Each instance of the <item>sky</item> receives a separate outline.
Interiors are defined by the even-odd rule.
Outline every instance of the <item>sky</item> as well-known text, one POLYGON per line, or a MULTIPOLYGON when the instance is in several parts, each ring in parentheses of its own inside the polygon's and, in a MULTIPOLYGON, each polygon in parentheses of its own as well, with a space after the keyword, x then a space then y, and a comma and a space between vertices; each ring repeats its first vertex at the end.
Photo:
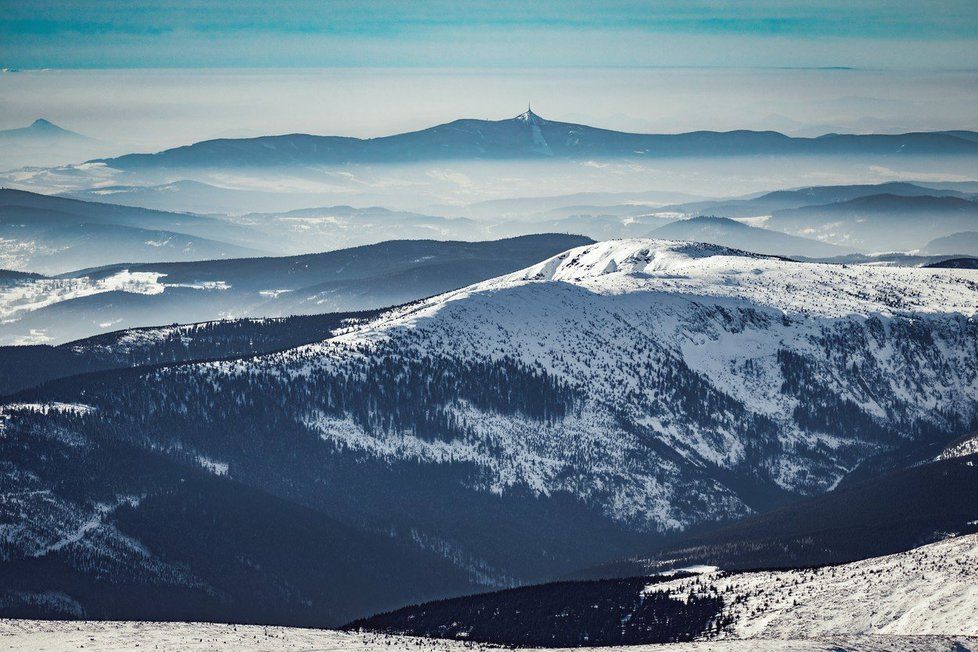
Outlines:
POLYGON ((894 133, 923 130, 978 129, 978 72, 792 69, 588 68, 480 69, 408 68, 218 69, 39 70, 0 75, 0 129, 24 126, 40 116, 105 142, 109 150, 98 154, 156 150, 216 137, 242 137, 295 132, 368 137, 419 129, 461 118, 502 119, 516 116, 532 101, 534 110, 546 118, 627 131, 670 133, 695 130, 772 129, 795 135, 813 136, 831 132, 894 133))
POLYGON ((463 117, 499 119, 515 116, 530 102, 543 117, 636 132, 754 129, 809 136, 832 132, 885 133, 978 127, 978 0, 726 0, 594 1, 396 2, 209 0, 0 0, 0 129, 22 127, 41 117, 100 140, 91 156, 161 149, 206 139, 296 132, 370 137, 417 129, 463 117))
POLYGON ((956 69, 978 69, 978 2, 967 0, 782 0, 538 1, 467 2, 460 0, 397 1, 151 0, 0 0, 0 67, 20 69, 47 68, 81 68, 484 67, 828 67, 956 69))

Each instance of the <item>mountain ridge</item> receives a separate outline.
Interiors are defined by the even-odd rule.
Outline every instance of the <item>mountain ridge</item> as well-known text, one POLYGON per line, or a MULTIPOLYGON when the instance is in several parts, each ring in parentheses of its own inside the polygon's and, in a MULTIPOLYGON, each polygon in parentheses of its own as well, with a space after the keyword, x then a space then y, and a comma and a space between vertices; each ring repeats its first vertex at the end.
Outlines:
POLYGON ((459 119, 417 131, 365 139, 351 137, 296 134, 239 139, 219 139, 200 142, 151 154, 133 154, 89 161, 120 169, 199 167, 232 167, 366 163, 397 163, 446 159, 526 159, 737 155, 848 154, 896 155, 933 154, 978 155, 978 142, 941 132, 917 132, 894 135, 834 135, 816 138, 791 137, 774 131, 737 130, 725 132, 697 131, 678 134, 636 134, 571 123, 546 120, 529 111, 514 118, 501 120, 459 119))
MULTIPOLYGON (((65 538, 67 550, 98 560, 119 550, 109 525, 89 537, 71 538, 110 496, 140 494, 133 479, 114 476, 52 486, 46 461, 57 457, 71 473, 88 473, 78 459, 113 469, 112 455, 98 455, 99 445, 158 456, 168 465, 213 475, 317 512, 362 531, 379 533, 448 561, 445 578, 494 589, 547 579, 614 559, 632 557, 691 528, 736 519, 834 488, 865 460, 910 445, 940 444, 978 428, 978 282, 971 270, 848 266, 802 263, 705 244, 639 239, 591 244, 568 250, 517 271, 389 311, 308 344, 260 355, 107 371, 56 379, 2 400, 4 454, 14 462, 19 511, 40 515, 30 521, 15 517, 19 533, 9 554, 17 557, 65 538)), ((167 479, 158 491, 175 491, 167 479)))

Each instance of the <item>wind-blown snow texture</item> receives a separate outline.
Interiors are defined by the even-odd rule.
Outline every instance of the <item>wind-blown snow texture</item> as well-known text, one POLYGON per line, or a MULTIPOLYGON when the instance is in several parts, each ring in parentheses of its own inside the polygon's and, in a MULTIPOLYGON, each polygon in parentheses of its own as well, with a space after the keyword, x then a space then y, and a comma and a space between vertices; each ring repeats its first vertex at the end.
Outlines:
POLYGON ((824 639, 843 636, 978 636, 978 535, 964 535, 892 555, 839 565, 780 571, 729 573, 705 566, 672 580, 658 576, 585 582, 557 582, 416 605, 350 623, 344 629, 390 634, 427 636, 508 645, 583 645, 743 639, 775 640, 824 639))
POLYGON ((836 566, 783 571, 734 574, 713 573, 663 584, 650 584, 649 593, 663 591, 672 596, 706 595, 723 600, 725 625, 720 637, 774 639, 817 638, 841 634, 864 634, 921 635, 950 633, 967 636, 978 636, 978 535, 964 535, 897 554, 836 566))
MULTIPOLYGON (((598 495, 611 515, 657 528, 682 527, 701 518, 735 515, 747 510, 729 490, 704 480, 697 487, 704 499, 690 511, 677 492, 690 496, 678 481, 684 466, 755 470, 763 478, 795 492, 819 492, 834 486, 861 458, 926 431, 955 432, 976 421, 978 352, 978 275, 958 270, 888 269, 796 263, 700 244, 634 240, 606 242, 571 250, 528 269, 435 298, 330 341, 269 361, 296 375, 353 368, 375 352, 395 350, 402 356, 448 352, 467 359, 514 359, 574 388, 581 402, 573 413, 543 427, 458 405, 447 408, 463 425, 467 438, 415 447, 406 433, 367 433, 348 421, 311 414, 307 422, 325 438, 376 455, 438 461, 455 458, 476 460, 488 470, 491 490, 522 482, 543 493, 565 487, 598 495), (478 449, 490 441, 507 454, 479 459, 478 449), (650 437, 665 445, 644 450, 650 437)), ((221 370, 231 373, 244 371, 232 362, 221 370)))
MULTIPOLYGON (((571 570, 627 553, 621 534, 672 532, 698 523, 739 517, 768 505, 785 493, 818 493, 832 488, 866 457, 925 440, 948 441, 978 426, 978 274, 974 270, 866 267, 797 263, 708 245, 630 239, 575 248, 527 269, 399 309, 323 342, 254 358, 168 367, 127 376, 55 383, 29 400, 92 404, 85 415, 5 409, 3 427, 60 438, 79 431, 82 439, 112 436, 195 468, 220 469, 220 480, 243 482, 378 531, 389 531, 454 562, 480 584, 499 587, 571 570)), ((28 541, 38 523, 20 524, 19 540, 28 541)), ((16 477, 25 492, 37 489, 26 471, 16 477)))
MULTIPOLYGON (((325 652, 465 652, 500 649, 496 646, 409 637, 350 633, 328 630, 192 622, 124 622, 0 620, 0 644, 10 651, 30 651, 56 649, 96 648, 104 652, 129 652, 137 644, 143 648, 179 651, 190 650, 319 650, 325 652)), ((962 637, 894 636, 838 636, 821 640, 723 641, 641 646, 573 648, 580 651, 609 652, 733 652, 865 652, 963 652, 978 648, 978 639, 962 637)))

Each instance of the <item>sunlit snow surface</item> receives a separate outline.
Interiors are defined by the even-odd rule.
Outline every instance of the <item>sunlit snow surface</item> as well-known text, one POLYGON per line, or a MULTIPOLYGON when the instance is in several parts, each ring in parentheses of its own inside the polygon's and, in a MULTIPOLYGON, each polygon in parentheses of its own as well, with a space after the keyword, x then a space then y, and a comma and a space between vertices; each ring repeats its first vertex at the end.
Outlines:
MULTIPOLYGON (((315 650, 321 652, 456 652, 506 649, 493 646, 450 641, 308 629, 202 623, 184 623, 0 620, 0 648, 13 651, 33 652, 90 649, 106 652, 128 652, 135 649, 179 651, 230 650, 315 650)), ((978 649, 978 638, 951 636, 838 636, 817 640, 749 640, 571 649, 598 652, 613 650, 623 652, 841 652, 965 652, 978 649)), ((540 652, 531 648, 521 648, 529 652, 540 652)))
POLYGON ((846 564, 810 569, 731 574, 714 573, 648 586, 647 592, 666 592, 681 598, 691 594, 718 595, 724 602, 724 614, 733 620, 723 635, 736 638, 815 638, 841 634, 870 633, 910 635, 951 633, 978 637, 978 535, 965 535, 941 541, 905 552, 846 564))
POLYGON ((964 457, 978 453, 978 433, 970 436, 963 438, 944 449, 942 452, 935 457, 935 461, 964 457))
POLYGON ((786 350, 813 362, 819 383, 872 418, 907 433, 906 423, 923 422, 951 432, 978 417, 978 341, 974 316, 978 307, 978 272, 973 270, 872 267, 799 263, 702 244, 656 240, 621 240, 575 248, 529 268, 405 307, 325 342, 246 362, 215 363, 212 368, 224 373, 250 373, 256 364, 271 373, 299 376, 332 370, 358 373, 357 364, 378 347, 405 356, 448 353, 468 359, 517 359, 573 386, 591 401, 587 408, 551 425, 528 424, 515 417, 481 413, 464 404, 450 407, 467 426, 469 437, 452 442, 425 442, 410 433, 365 431, 348 419, 307 414, 304 422, 327 442, 376 457, 440 463, 473 462, 491 472, 487 489, 498 492, 517 483, 543 493, 568 489, 602 502, 610 515, 664 529, 681 528, 698 519, 746 513, 736 497, 707 483, 692 487, 668 459, 652 460, 640 447, 641 435, 616 429, 613 422, 621 413, 694 464, 733 468, 745 464, 763 467, 773 480, 787 489, 813 493, 832 488, 861 458, 879 451, 877 442, 800 427, 793 416, 800 399, 784 392, 785 375, 777 357, 786 350), (776 443, 767 459, 749 458, 757 437, 736 414, 716 412, 708 425, 693 426, 672 395, 661 393, 655 375, 681 362, 752 415, 776 423, 776 443), (705 498, 697 515, 674 511, 676 491, 705 498), (572 466, 588 459, 585 482, 572 466), (645 467, 635 461, 636 454, 646 457, 645 467))

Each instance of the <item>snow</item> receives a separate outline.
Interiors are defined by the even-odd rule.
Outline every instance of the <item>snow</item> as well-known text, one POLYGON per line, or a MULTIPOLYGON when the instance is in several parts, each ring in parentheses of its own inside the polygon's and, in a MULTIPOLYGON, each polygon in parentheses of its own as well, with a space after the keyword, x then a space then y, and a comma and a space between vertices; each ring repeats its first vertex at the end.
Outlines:
POLYGON ((935 461, 945 460, 960 457, 964 457, 978 453, 978 433, 960 440, 947 447, 939 454, 935 457, 935 461))
POLYGON ((578 413, 546 426, 518 415, 502 416, 455 405, 468 435, 448 442, 402 432, 367 432, 343 416, 304 415, 308 426, 328 442, 384 459, 413 459, 439 465, 471 460, 489 473, 479 475, 485 491, 502 492, 518 483, 542 495, 565 489, 598 504, 612 517, 667 531, 722 514, 743 515, 748 510, 733 493, 716 483, 695 481, 672 461, 641 442, 653 439, 667 446, 692 467, 755 468, 786 489, 810 494, 828 490, 862 459, 883 449, 878 438, 839 435, 798 424, 793 416, 800 400, 782 390, 786 380, 778 357, 784 350, 811 361, 818 381, 841 401, 849 401, 874 421, 904 436, 919 422, 947 431, 978 418, 978 272, 972 270, 889 268, 801 263, 706 244, 639 239, 602 242, 573 249, 526 269, 393 310, 326 341, 255 359, 197 366, 201 373, 248 374, 257 370, 297 378, 322 372, 359 374, 361 362, 380 349, 403 356, 448 354, 474 360, 510 358, 551 375, 585 397, 578 413), (671 394, 663 393, 657 373, 682 364, 720 394, 734 400, 743 413, 718 412, 695 426, 671 394), (777 428, 765 458, 752 458, 759 442, 747 419, 768 419, 777 428), (692 495, 701 505, 683 514, 672 506, 692 495), (622 429, 615 420, 624 415, 636 430, 622 429), (867 369, 853 381, 853 368, 867 369))
POLYGON ((671 569, 659 572, 657 574, 665 576, 671 576, 679 574, 692 574, 696 575, 714 573, 720 570, 718 567, 709 565, 693 565, 684 567, 671 569))
POLYGON ((815 638, 844 634, 938 635, 952 634, 978 637, 978 535, 966 535, 944 540, 905 552, 841 565, 798 570, 726 574, 719 572, 647 586, 648 593, 664 591, 678 597, 699 594, 719 595, 725 603, 724 614, 733 620, 721 637, 774 639, 815 638))
MULTIPOLYGON (((181 366, 181 373, 200 374, 219 387, 222 376, 244 374, 296 379, 323 373, 362 375, 364 362, 375 352, 407 358, 450 356, 473 361, 514 360, 573 389, 574 409, 545 423, 519 413, 499 414, 459 402, 436 407, 447 412, 461 429, 452 436, 364 427, 348 415, 322 412, 315 403, 295 417, 324 443, 366 458, 475 468, 466 481, 479 490, 499 494, 520 487, 542 496, 565 492, 636 528, 653 531, 677 530, 705 521, 743 516, 751 511, 732 489, 699 470, 717 467, 751 475, 803 494, 831 489, 857 463, 919 430, 908 425, 947 431, 978 419, 978 273, 974 270, 869 267, 799 263, 705 244, 640 239, 604 242, 573 249, 520 271, 389 311, 373 321, 354 324, 332 339, 283 352, 246 359, 181 366), (785 351, 810 361, 819 391, 855 405, 872 422, 895 433, 890 443, 873 436, 844 435, 798 424, 793 414, 803 400, 783 391, 786 379, 778 357, 785 351), (697 421, 665 373, 678 369, 727 402, 697 421)), ((168 337, 194 326, 127 332, 118 346, 139 345, 144 338, 168 337)), ((202 449, 193 453, 220 466, 235 463, 202 449)))
POLYGON ((196 458, 198 463, 203 468, 213 474, 219 476, 224 476, 228 474, 229 466, 227 463, 216 461, 205 456, 201 455, 196 458))
POLYGON ((668 460, 657 460, 653 468, 646 467, 648 460, 634 436, 607 437, 616 427, 611 416, 599 411, 571 415, 551 424, 504 415, 483 413, 463 402, 449 407, 448 412, 468 435, 463 439, 443 440, 420 437, 416 433, 397 431, 369 432, 348 417, 339 418, 318 412, 307 415, 303 422, 324 440, 343 450, 353 451, 386 461, 409 460, 432 464, 473 463, 484 471, 473 483, 488 492, 500 495, 517 484, 544 496, 563 491, 576 493, 584 498, 600 497, 606 502, 609 515, 669 530, 681 529, 691 524, 693 514, 700 518, 719 518, 726 513, 747 514, 747 508, 734 498, 719 498, 716 503, 706 505, 703 512, 684 513, 674 505, 698 491, 708 491, 700 483, 689 481, 680 493, 670 487, 679 484, 678 468, 668 460), (580 460, 588 460, 587 477, 581 477, 580 460))
POLYGON ((144 496, 134 495, 116 495, 112 501, 83 505, 77 505, 63 500, 49 490, 5 491, 0 502, 0 514, 6 522, 0 525, 0 539, 8 549, 26 557, 40 557, 69 547, 75 551, 96 552, 112 557, 124 553, 134 554, 142 560, 148 560, 149 556, 142 544, 118 531, 108 518, 123 505, 137 506, 144 496), (21 513, 31 513, 34 520, 29 524, 20 523, 9 517, 21 513))
POLYGON ((133 272, 123 270, 100 280, 85 276, 74 278, 52 278, 32 279, 0 288, 0 320, 7 320, 22 313, 37 310, 64 301, 111 291, 120 291, 129 293, 153 295, 162 293, 166 287, 159 281, 165 274, 154 272, 133 272))
MULTIPOLYGON (((87 649, 94 649, 106 652, 128 652, 134 649, 185 651, 239 650, 243 651, 314 650, 325 652, 462 652, 498 650, 498 647, 478 643, 271 626, 199 623, 112 621, 51 621, 0 619, 0 647, 11 652, 87 649)), ((959 636, 836 636, 818 640, 782 640, 718 641, 661 645, 644 645, 621 647, 573 648, 578 651, 608 652, 615 650, 622 652, 836 652, 843 650, 855 652, 960 652, 978 647, 978 639, 959 636)), ((543 652, 538 649, 524 648, 528 652, 543 652)))
POLYGON ((203 290, 230 290, 232 285, 224 281, 203 281, 188 283, 167 283, 162 280, 167 274, 156 272, 133 272, 125 269, 104 278, 93 278, 88 276, 29 279, 0 287, 0 321, 14 321, 24 313, 38 310, 65 301, 115 291, 133 294, 154 295, 162 294, 167 288, 176 287, 203 290))
POLYGON ((76 403, 50 402, 48 403, 6 403, 0 407, 0 415, 11 412, 20 411, 39 413, 43 414, 54 413, 69 413, 77 415, 83 415, 95 410, 92 406, 76 403))

